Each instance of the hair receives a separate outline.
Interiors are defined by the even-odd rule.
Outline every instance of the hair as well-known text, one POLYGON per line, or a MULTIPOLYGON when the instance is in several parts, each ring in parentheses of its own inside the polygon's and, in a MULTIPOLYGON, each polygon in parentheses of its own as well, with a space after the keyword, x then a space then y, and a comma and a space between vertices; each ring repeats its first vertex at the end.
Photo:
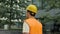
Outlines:
POLYGON ((36 13, 33 12, 29 10, 26 11, 29 12, 31 16, 35 16, 36 13))

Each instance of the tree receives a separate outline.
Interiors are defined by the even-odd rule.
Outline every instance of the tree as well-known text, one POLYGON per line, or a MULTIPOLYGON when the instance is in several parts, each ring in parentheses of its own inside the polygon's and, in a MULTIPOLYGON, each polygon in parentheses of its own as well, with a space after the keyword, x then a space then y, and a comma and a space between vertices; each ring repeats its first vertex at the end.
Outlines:
MULTIPOLYGON (((19 21, 20 18, 23 23, 23 20, 25 19, 25 12, 26 12, 25 9, 28 4, 27 3, 29 2, 27 0, 0 0, 0 18, 2 18, 0 19, 1 21, 0 22, 1 25, 3 23, 4 26, 5 24, 9 24, 10 27, 12 24, 15 24, 16 22, 12 22, 12 20, 16 20, 19 21), (2 21, 1 19, 3 19, 2 21), (5 21, 4 19, 6 19, 5 21), (3 19, 3 18, 5 18, 3 19), (6 18, 7 18, 7 19, 6 18)), ((20 25, 21 25, 21 22, 20 25)), ((19 22, 18 23, 19 23, 19 22)))

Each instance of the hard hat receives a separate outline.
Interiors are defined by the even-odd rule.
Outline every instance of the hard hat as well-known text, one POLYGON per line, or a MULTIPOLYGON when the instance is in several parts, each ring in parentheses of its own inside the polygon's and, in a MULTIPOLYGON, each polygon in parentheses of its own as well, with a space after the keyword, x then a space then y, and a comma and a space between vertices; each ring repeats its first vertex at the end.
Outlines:
POLYGON ((25 9, 28 10, 34 13, 37 13, 37 7, 36 6, 31 4, 32 5, 30 5, 25 9))

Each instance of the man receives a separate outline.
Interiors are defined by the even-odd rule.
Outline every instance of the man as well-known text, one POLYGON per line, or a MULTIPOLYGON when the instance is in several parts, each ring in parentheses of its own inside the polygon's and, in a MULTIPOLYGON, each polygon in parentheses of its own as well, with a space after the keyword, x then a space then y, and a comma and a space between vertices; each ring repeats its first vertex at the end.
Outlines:
POLYGON ((36 17, 34 17, 37 12, 37 7, 36 6, 31 4, 31 5, 28 6, 26 10, 27 10, 26 18, 28 18, 24 21, 23 28, 23 34, 42 34, 42 25, 39 21, 34 18, 36 17))

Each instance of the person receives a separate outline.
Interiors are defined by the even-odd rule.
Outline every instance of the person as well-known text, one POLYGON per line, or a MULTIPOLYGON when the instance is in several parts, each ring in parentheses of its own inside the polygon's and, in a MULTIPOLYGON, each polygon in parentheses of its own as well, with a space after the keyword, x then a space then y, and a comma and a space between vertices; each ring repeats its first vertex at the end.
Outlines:
POLYGON ((26 20, 24 20, 23 27, 23 34, 42 34, 42 25, 40 21, 39 23, 39 21, 34 18, 36 17, 34 17, 37 12, 37 7, 35 5, 31 4, 27 7, 26 11, 27 10, 26 16, 26 20))

